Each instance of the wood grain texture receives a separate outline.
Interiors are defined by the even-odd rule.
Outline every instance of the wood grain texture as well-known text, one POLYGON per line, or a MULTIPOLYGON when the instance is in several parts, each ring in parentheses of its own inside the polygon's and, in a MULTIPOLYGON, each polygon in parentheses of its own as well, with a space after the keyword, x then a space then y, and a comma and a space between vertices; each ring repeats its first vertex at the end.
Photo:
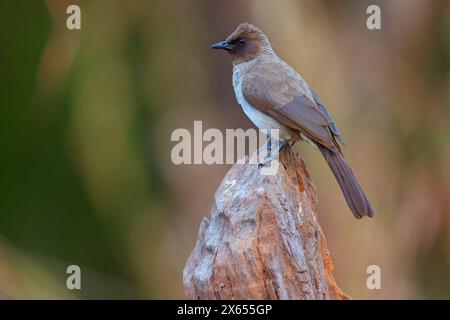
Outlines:
POLYGON ((285 166, 280 166, 277 174, 272 176, 262 176, 257 165, 234 165, 227 174, 216 193, 210 219, 204 218, 201 223, 196 245, 184 268, 183 277, 186 295, 191 299, 348 299, 349 297, 336 285, 333 274, 333 260, 327 248, 325 238, 317 218, 317 201, 316 190, 301 158, 290 148, 286 148, 281 155, 281 160, 285 166))

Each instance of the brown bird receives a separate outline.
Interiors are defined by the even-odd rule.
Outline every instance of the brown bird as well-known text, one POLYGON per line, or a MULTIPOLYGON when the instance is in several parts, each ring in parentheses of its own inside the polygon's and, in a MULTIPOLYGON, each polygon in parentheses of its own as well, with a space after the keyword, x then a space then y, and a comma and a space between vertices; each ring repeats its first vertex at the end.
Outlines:
POLYGON ((242 23, 237 28, 225 41, 213 44, 210 48, 226 50, 230 54, 233 64, 233 85, 237 99, 246 114, 259 129, 278 129, 280 138, 284 141, 280 145, 280 150, 291 141, 304 140, 317 147, 323 155, 334 175, 340 187, 348 205, 354 216, 359 219, 365 216, 373 217, 373 210, 365 194, 346 161, 342 153, 339 142, 343 143, 341 136, 328 111, 317 95, 299 74, 285 62, 279 58, 272 48, 267 36, 259 28, 247 23, 242 23))

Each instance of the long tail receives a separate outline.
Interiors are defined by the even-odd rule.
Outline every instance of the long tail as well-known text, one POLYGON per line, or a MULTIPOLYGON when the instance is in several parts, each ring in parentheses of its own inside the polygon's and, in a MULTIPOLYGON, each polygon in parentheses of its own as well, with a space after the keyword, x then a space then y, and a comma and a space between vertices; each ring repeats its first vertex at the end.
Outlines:
POLYGON ((373 210, 364 192, 355 177, 351 169, 348 165, 342 153, 338 150, 333 151, 323 146, 318 144, 318 147, 328 164, 334 175, 339 185, 349 207, 355 217, 359 219, 365 216, 373 217, 373 210))

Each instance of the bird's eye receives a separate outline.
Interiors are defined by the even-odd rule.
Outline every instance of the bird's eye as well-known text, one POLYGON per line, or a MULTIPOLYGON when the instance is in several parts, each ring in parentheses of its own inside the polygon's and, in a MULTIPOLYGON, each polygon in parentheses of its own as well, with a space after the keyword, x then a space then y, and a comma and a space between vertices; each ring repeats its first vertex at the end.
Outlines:
POLYGON ((238 41, 238 45, 242 47, 243 46, 246 44, 246 39, 244 38, 240 38, 238 41))

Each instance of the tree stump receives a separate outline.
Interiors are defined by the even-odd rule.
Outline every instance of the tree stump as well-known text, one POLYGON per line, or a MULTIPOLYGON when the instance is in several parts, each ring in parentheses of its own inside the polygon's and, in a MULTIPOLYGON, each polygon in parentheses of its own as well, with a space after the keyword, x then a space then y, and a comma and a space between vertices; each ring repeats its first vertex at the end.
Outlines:
POLYGON ((268 176, 261 175, 258 165, 244 164, 235 164, 226 175, 215 195, 215 200, 211 213, 211 219, 204 218, 201 223, 196 245, 184 268, 183 277, 186 295, 191 299, 350 299, 336 284, 333 275, 333 260, 327 248, 325 238, 317 218, 317 200, 316 191, 302 159, 289 146, 280 154, 280 159, 284 165, 280 165, 276 175, 268 176))

